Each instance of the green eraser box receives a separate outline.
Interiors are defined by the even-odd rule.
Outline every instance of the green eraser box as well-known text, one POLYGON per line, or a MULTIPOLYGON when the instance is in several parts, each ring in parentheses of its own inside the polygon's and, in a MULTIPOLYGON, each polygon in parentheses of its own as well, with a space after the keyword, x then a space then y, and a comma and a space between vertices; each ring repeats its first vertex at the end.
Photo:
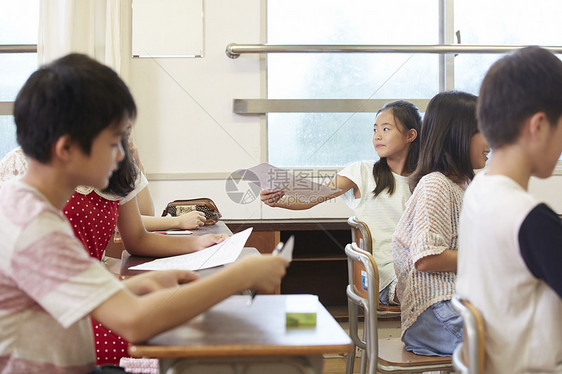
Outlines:
POLYGON ((318 301, 318 296, 314 295, 287 295, 285 309, 286 307, 286 326, 315 326, 316 322, 318 301))

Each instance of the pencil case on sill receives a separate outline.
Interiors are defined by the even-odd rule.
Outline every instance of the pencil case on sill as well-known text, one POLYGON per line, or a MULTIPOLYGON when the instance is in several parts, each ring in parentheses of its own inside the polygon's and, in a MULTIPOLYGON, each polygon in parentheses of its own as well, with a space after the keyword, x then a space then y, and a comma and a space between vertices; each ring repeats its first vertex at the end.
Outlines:
POLYGON ((197 198, 195 199, 175 200, 167 204, 167 205, 162 214, 162 217, 169 215, 174 217, 194 211, 199 211, 205 213, 205 225, 214 225, 222 216, 215 203, 209 198, 197 198))

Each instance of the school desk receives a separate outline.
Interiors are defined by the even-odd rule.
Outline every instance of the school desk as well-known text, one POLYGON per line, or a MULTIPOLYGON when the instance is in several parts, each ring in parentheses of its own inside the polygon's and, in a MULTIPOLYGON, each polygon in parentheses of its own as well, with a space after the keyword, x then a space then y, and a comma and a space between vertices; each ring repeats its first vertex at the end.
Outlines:
MULTIPOLYGON (((218 222, 213 225, 208 225, 198 228, 200 229, 187 230, 192 233, 191 235, 218 234, 225 234, 230 236, 234 233, 230 230, 225 223, 219 220, 218 222)), ((109 242, 104 254, 108 257, 119 259, 122 255, 122 253, 125 249, 118 231, 114 231, 113 237, 109 242)))
POLYGON ((308 373, 322 373, 322 354, 347 354, 352 348, 351 339, 323 306, 318 301, 316 326, 308 327, 287 327, 285 321, 285 301, 295 295, 257 295, 253 302, 249 305, 250 296, 232 296, 190 321, 155 337, 143 344, 134 344, 129 346, 129 354, 133 357, 158 358, 160 362, 160 373, 176 372, 203 373, 214 372, 223 373, 265 373, 269 374, 308 373))
POLYGON ((295 245, 293 255, 293 261, 281 283, 280 293, 287 294, 313 294, 318 295, 321 302, 337 319, 347 320, 348 316, 346 289, 348 284, 347 265, 347 258, 344 250, 346 245, 351 242, 351 229, 347 222, 347 218, 322 218, 306 219, 223 219, 224 223, 234 232, 238 232, 253 226, 253 230, 246 244, 247 246, 257 248, 260 253, 270 253, 279 241, 286 241, 291 235, 295 235, 295 245))
MULTIPOLYGON (((219 221, 212 225, 207 225, 197 228, 199 229, 183 230, 188 231, 193 235, 198 236, 208 234, 225 234, 229 236, 233 234, 232 232, 224 222, 219 220, 219 221)), ((164 231, 154 231, 157 232, 166 232, 164 231)), ((173 229, 169 231, 174 231, 173 229)), ((177 231, 182 231, 181 229, 177 231)))
MULTIPOLYGON (((156 257, 135 256, 126 251, 123 251, 121 261, 113 263, 109 269, 107 262, 106 266, 112 273, 117 274, 123 279, 148 271, 146 270, 131 270, 130 268, 156 259, 156 257)), ((260 255, 256 248, 244 247, 237 259, 238 260, 249 255, 260 255)), ((203 277, 221 269, 224 266, 218 266, 213 268, 198 270, 196 271, 200 277, 203 277)))

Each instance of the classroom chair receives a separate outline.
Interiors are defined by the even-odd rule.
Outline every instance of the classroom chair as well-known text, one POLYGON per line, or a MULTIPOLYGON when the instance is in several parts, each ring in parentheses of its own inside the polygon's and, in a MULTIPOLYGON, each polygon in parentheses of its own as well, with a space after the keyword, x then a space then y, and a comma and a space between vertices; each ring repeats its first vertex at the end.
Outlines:
MULTIPOLYGON (((367 224, 359 220, 354 215, 347 220, 349 226, 351 226, 352 240, 361 249, 371 254, 373 253, 372 236, 367 224)), ((400 317, 400 305, 386 305, 380 304, 377 297, 377 314, 379 318, 391 318, 400 317)), ((359 295, 368 296, 362 285, 364 278, 361 272, 365 270, 361 263, 355 263, 354 277, 353 282, 356 291, 359 295)), ((378 268, 375 268, 375 274, 377 281, 379 280, 378 268)))
MULTIPOLYGON (((360 373, 365 373, 366 357, 364 340, 358 337, 359 315, 358 305, 348 301, 348 309, 350 334, 354 345, 353 354, 348 355, 346 363, 346 373, 352 374, 355 363, 355 352, 357 347, 362 350, 360 366, 360 373)), ((348 219, 348 224, 351 228, 352 240, 361 249, 369 253, 373 252, 372 243, 372 238, 370 230, 367 224, 353 216, 348 219)), ((357 261, 353 263, 354 268, 352 273, 348 271, 349 281, 349 285, 353 287, 353 291, 358 295, 366 299, 367 297, 367 292, 364 288, 365 268, 361 263, 357 261)), ((377 318, 400 318, 400 306, 395 306, 383 305, 379 303, 379 299, 377 298, 376 310, 377 318)), ((378 268, 375 268, 375 274, 377 285, 379 280, 378 268)))
POLYGON ((123 251, 126 251, 120 235, 118 229, 116 229, 108 243, 107 247, 105 248, 104 257, 109 257, 119 259, 121 259, 123 251))
MULTIPOLYGON (((422 356, 406 351, 400 338, 394 338, 378 339, 378 325, 377 310, 379 290, 378 285, 377 266, 372 255, 358 247, 356 243, 351 243, 346 246, 345 250, 348 260, 348 270, 350 274, 350 283, 347 288, 348 304, 350 311, 350 321, 357 316, 358 307, 362 307, 365 313, 364 331, 366 337, 365 342, 358 338, 357 334, 350 331, 350 335, 355 344, 360 347, 364 346, 369 374, 374 374, 378 372, 387 373, 416 373, 434 371, 450 372, 453 368, 451 357, 422 356), (361 263, 365 270, 366 277, 364 282, 368 297, 363 297, 356 292, 353 284, 355 263, 361 263)), ((350 373, 349 368, 345 370, 350 373)))
POLYGON ((484 339, 484 328, 483 319, 480 313, 470 301, 461 298, 455 294, 451 301, 452 306, 461 316, 463 320, 464 336, 464 342, 457 346, 453 354, 453 366, 462 374, 480 374, 484 373, 485 352, 484 339))

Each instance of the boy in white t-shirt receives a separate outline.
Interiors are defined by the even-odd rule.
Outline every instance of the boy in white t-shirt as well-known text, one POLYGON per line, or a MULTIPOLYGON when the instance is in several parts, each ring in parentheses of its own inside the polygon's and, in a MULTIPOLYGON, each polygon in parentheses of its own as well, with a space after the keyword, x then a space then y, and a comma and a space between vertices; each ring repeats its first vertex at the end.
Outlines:
POLYGON ((89 256, 75 236, 61 209, 79 184, 103 189, 123 156, 121 141, 128 123, 136 115, 136 106, 128 88, 115 72, 85 55, 71 54, 42 67, 31 75, 16 98, 14 110, 18 141, 29 158, 29 169, 23 177, 4 184, 0 190, 0 334, 0 373, 85 373, 94 368, 95 359, 89 315, 131 342, 140 342, 190 319, 232 294, 250 288, 273 292, 284 273, 287 263, 279 256, 251 256, 228 266, 224 270, 198 281, 190 282, 198 277, 190 271, 151 272, 120 282, 104 268, 100 262, 89 256))
POLYGON ((460 220, 457 291, 461 298, 469 299, 482 314, 485 324, 486 373, 562 373, 562 256, 562 225, 558 216, 546 205, 538 201, 527 192, 530 176, 546 178, 551 175, 562 151, 562 62, 551 53, 538 47, 529 47, 502 58, 491 66, 483 81, 477 107, 479 128, 492 150, 492 156, 487 169, 476 176, 466 191, 460 220))

